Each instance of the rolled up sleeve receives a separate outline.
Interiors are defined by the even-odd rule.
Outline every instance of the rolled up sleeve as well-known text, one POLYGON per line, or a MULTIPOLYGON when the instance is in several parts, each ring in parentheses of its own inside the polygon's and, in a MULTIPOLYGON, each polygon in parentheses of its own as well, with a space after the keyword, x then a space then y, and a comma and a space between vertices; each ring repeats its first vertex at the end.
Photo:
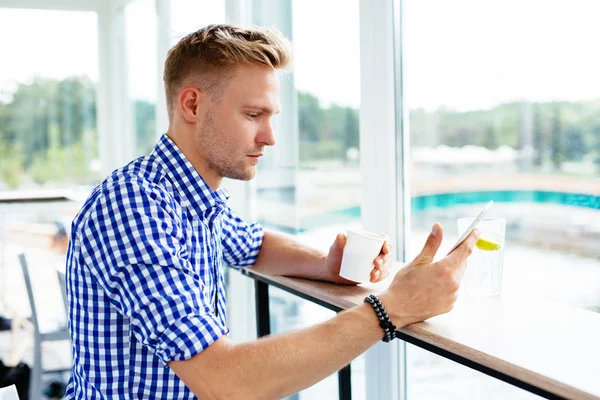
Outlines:
POLYGON ((176 204, 162 192, 147 184, 128 181, 118 183, 113 189, 98 197, 91 217, 80 234, 82 264, 86 265, 117 311, 130 319, 130 329, 137 340, 151 351, 165 364, 171 361, 188 359, 205 349, 229 331, 216 316, 203 281, 188 260, 185 232, 182 226, 181 213, 176 204))
POLYGON ((222 241, 223 253, 223 258, 226 264, 232 267, 241 268, 251 266, 256 262, 262 243, 264 235, 263 227, 257 223, 250 224, 244 221, 233 213, 233 211, 228 207, 224 210, 222 223, 223 229, 222 241))

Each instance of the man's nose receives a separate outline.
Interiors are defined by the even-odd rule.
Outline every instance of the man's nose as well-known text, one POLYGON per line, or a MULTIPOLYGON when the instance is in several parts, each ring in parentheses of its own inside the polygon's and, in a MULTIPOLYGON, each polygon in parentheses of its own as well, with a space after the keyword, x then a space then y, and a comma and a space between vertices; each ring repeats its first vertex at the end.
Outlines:
POLYGON ((269 120, 264 126, 259 133, 257 137, 257 142, 264 145, 269 146, 273 146, 276 142, 273 128, 272 124, 269 120))

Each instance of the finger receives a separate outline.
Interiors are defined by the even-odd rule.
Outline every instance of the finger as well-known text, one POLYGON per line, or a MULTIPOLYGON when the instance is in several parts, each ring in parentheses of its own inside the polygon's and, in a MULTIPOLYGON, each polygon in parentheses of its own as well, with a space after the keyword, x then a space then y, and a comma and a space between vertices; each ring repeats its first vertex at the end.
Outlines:
POLYGON ((386 255, 382 257, 381 258, 381 268, 387 268, 391 265, 392 261, 392 259, 390 255, 386 255))
POLYGON ((374 268, 371 272, 372 275, 376 270, 380 271, 382 275, 388 270, 391 264, 390 259, 390 257, 385 256, 387 257, 378 257, 374 262, 374 268))
POLYGON ((374 273, 372 276, 371 282, 374 283, 380 282, 386 279, 389 275, 389 271, 385 270, 382 270, 377 274, 374 273))
POLYGON ((380 254, 390 254, 391 250, 391 244, 390 244, 387 242, 385 242, 381 250, 380 254))
POLYGON ((370 278, 371 282, 375 283, 376 282, 380 279, 381 275, 381 271, 378 269, 376 269, 372 271, 371 276, 370 278))
POLYGON ((468 257, 472 252, 474 248, 476 243, 480 236, 480 233, 478 229, 475 229, 460 246, 455 249, 447 258, 450 261, 455 265, 459 266, 463 265, 468 257))
POLYGON ((421 252, 415 261, 421 264, 427 264, 432 262, 442 242, 443 236, 443 230, 440 224, 436 222, 433 226, 430 234, 421 252))
POLYGON ((378 268, 384 265, 385 264, 385 260, 384 257, 378 256, 374 261, 373 263, 375 268, 378 268))
POLYGON ((333 245, 334 246, 339 249, 343 249, 346 243, 346 236, 342 233, 338 233, 336 237, 335 241, 333 245))

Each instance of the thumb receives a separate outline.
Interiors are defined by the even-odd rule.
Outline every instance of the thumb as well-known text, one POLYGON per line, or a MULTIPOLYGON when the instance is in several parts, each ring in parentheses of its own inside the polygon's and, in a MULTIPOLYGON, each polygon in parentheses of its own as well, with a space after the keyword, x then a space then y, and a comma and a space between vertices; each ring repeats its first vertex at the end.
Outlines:
POLYGON ((430 234, 421 252, 414 262, 421 265, 426 264, 433 262, 435 256, 442 242, 443 236, 443 229, 440 224, 436 222, 433 226, 430 234))

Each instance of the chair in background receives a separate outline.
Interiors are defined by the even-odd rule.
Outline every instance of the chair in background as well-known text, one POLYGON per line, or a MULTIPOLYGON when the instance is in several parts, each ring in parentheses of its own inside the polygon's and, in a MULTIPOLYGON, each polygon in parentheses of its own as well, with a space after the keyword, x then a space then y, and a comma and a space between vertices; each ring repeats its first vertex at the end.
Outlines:
MULTIPOLYGON (((42 375, 50 373, 64 373, 70 370, 71 365, 45 369, 43 364, 42 355, 43 344, 48 342, 65 341, 69 341, 69 333, 66 326, 59 326, 49 330, 40 325, 40 319, 38 315, 28 264, 25 255, 21 252, 19 259, 22 269, 31 309, 31 321, 33 326, 34 352, 34 358, 31 370, 30 391, 30 400, 38 400, 42 398, 42 375)), ((63 286, 61 282, 61 291, 63 286)))
POLYGON ((68 302, 66 290, 66 279, 64 271, 62 271, 57 269, 57 276, 59 283, 65 312, 65 316, 68 316, 68 302))

